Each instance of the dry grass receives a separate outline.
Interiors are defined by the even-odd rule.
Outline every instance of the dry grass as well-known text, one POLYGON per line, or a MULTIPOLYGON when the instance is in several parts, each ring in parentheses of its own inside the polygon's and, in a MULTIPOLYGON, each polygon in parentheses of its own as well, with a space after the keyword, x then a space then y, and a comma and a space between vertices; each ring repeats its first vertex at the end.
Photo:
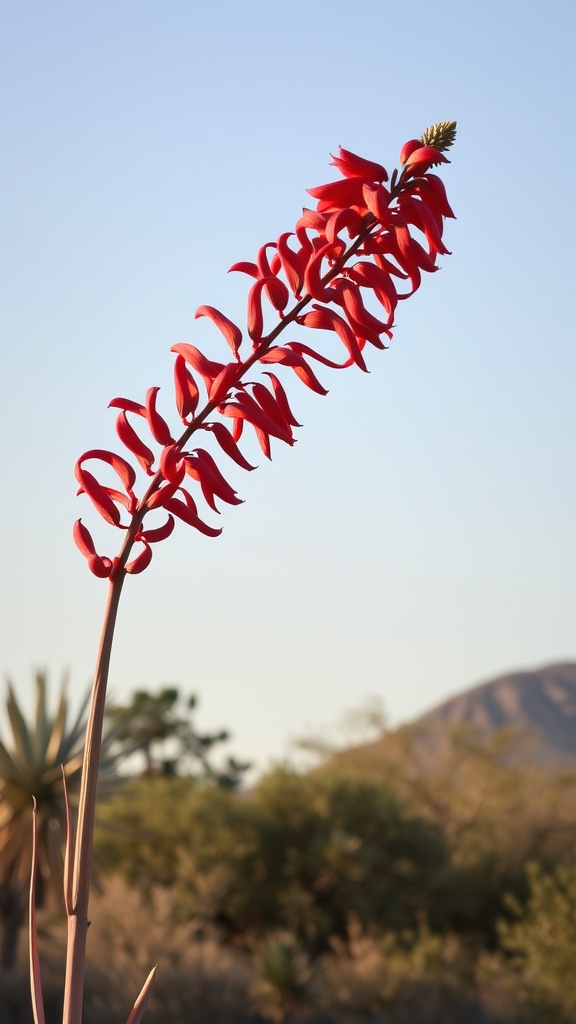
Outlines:
MULTIPOLYGON (((92 900, 84 1024, 123 1024, 151 965, 159 964, 153 993, 145 1018, 146 1024, 256 1024, 270 1019, 278 1024, 303 1018, 310 1024, 502 1024, 514 1018, 504 963, 498 965, 497 978, 485 969, 475 979, 473 959, 456 940, 431 934, 424 923, 415 935, 365 932, 352 920, 346 941, 334 940, 330 951, 311 964, 291 932, 275 932, 258 938, 248 950, 224 944, 204 916, 182 923, 180 909, 170 892, 159 888, 148 903, 116 877, 92 900), (501 989, 493 1001, 474 995, 484 988, 501 989)), ((42 939, 47 995, 47 1024, 59 1024, 60 993, 49 979, 62 977, 65 942, 65 926, 45 920, 42 939)), ((32 1024, 25 966, 11 978, 0 976, 0 1024, 32 1024)))

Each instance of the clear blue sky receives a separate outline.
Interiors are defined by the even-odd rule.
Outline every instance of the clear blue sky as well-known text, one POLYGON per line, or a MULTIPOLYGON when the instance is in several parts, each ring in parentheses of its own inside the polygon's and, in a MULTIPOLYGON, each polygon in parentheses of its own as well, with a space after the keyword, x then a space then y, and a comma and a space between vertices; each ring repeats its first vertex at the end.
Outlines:
POLYGON ((308 188, 330 179, 329 156, 339 144, 393 167, 401 144, 434 121, 456 118, 460 129, 451 164, 442 171, 458 219, 448 227, 449 258, 401 310, 391 349, 370 356, 370 377, 353 370, 322 376, 331 394, 319 399, 291 380, 290 397, 303 426, 294 450, 275 448, 274 461, 252 474, 230 473, 246 504, 222 512, 223 537, 209 541, 183 526, 157 550, 150 570, 127 583, 111 675, 116 696, 173 682, 200 695, 200 723, 230 727, 236 751, 262 765, 285 754, 289 738, 333 721, 370 694, 379 694, 393 723, 413 717, 449 694, 501 671, 575 657, 575 540, 574 168, 576 163, 574 124, 576 9, 572 1, 390 4, 386 0, 192 3, 181 0, 100 0, 96 2, 1 3, 2 270, 0 443, 2 452, 0 670, 12 676, 26 700, 34 667, 46 666, 55 680, 67 666, 78 694, 91 674, 107 584, 92 578, 71 540, 72 523, 80 514, 90 526, 96 519, 85 500, 74 497, 73 462, 87 448, 117 446, 108 401, 118 394, 141 400, 148 386, 159 384, 170 401, 173 343, 186 340, 210 349, 216 332, 193 314, 202 302, 217 305, 238 322, 244 316, 245 285, 225 270, 295 224, 308 188))

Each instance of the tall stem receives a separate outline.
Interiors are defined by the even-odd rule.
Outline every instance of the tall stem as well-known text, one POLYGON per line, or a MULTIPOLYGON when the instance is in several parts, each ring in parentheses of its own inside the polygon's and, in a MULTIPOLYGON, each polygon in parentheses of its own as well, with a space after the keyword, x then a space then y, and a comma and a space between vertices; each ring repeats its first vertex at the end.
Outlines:
POLYGON ((69 909, 66 968, 63 1015, 63 1024, 81 1024, 85 967, 86 940, 89 923, 88 912, 97 786, 110 659, 118 606, 125 574, 121 569, 110 583, 99 650, 96 665, 87 730, 81 785, 75 846, 69 867, 72 872, 71 905, 69 909))
MULTIPOLYGON (((82 1013, 87 933, 89 925, 88 910, 97 786, 110 659, 119 601, 125 576, 125 567, 139 527, 147 511, 147 502, 164 481, 162 473, 157 472, 132 516, 111 579, 95 673, 87 732, 81 786, 75 846, 70 860, 72 875, 71 886, 65 879, 65 887, 71 894, 68 916, 67 952, 63 1016, 63 1024, 82 1024, 82 1013)), ((294 323, 313 297, 307 293, 256 348, 251 356, 238 365, 238 383, 250 367, 255 364, 286 327, 294 323)), ((378 222, 371 215, 359 235, 321 280, 325 285, 340 273, 348 259, 355 254, 378 222)), ((218 404, 210 400, 186 429, 177 443, 180 451, 218 404)))

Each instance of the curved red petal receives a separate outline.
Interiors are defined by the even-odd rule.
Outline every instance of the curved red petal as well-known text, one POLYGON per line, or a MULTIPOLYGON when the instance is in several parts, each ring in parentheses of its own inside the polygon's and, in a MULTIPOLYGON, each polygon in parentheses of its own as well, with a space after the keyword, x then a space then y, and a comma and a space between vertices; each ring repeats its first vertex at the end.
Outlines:
POLYGON ((204 522, 190 509, 186 503, 176 498, 171 498, 166 506, 173 514, 208 537, 215 537, 220 535, 223 529, 219 528, 213 528, 204 522))
POLYGON ((197 407, 199 398, 199 390, 190 371, 187 369, 186 362, 183 356, 179 354, 176 357, 174 367, 174 379, 176 407, 183 422, 187 424, 189 416, 193 416, 197 407))
POLYGON ((88 558, 88 567, 93 574, 99 578, 109 578, 111 575, 113 567, 113 563, 111 559, 94 554, 88 558))
POLYGON ((222 449, 232 460, 242 468, 248 471, 255 469, 244 457, 240 451, 232 435, 223 423, 217 422, 211 422, 202 424, 204 430, 211 431, 222 449))
POLYGON ((94 543, 91 535, 87 528, 82 523, 80 518, 75 523, 73 529, 73 537, 77 547, 86 558, 96 554, 94 543))
POLYGON ((353 332, 345 320, 332 310, 316 307, 302 318, 302 323, 313 328, 334 331, 343 343, 353 361, 364 371, 368 372, 359 346, 353 332))
POLYGON ((237 382, 242 370, 242 364, 232 363, 226 365, 214 380, 208 392, 209 400, 219 405, 227 396, 230 390, 237 382))
POLYGON ((195 318, 204 317, 208 317, 215 324, 222 334, 234 354, 236 356, 242 341, 242 333, 239 327, 235 324, 219 310, 209 305, 201 305, 196 311, 195 318))
POLYGON ((95 459, 104 462, 112 467, 119 477, 126 490, 131 490, 136 480, 136 473, 132 466, 122 457, 110 451, 101 449, 93 449, 84 453, 79 458, 76 465, 80 468, 85 460, 95 459))
POLYGON ((108 408, 117 408, 142 416, 146 416, 146 411, 143 405, 132 400, 119 397, 112 400, 108 403, 108 408))
POLYGON ((168 424, 156 410, 156 400, 159 389, 158 387, 151 387, 147 392, 145 401, 147 422, 153 437, 156 442, 162 445, 170 444, 173 440, 168 424))
POLYGON ((242 261, 234 264, 230 267, 228 272, 240 272, 252 277, 258 279, 260 275, 257 265, 250 262, 242 261))
POLYGON ((278 254, 282 264, 282 267, 290 288, 297 300, 300 300, 302 287, 304 282, 304 270, 305 264, 297 253, 288 246, 288 239, 293 233, 287 232, 279 236, 277 243, 278 254))
POLYGON ((174 530, 175 521, 171 514, 161 527, 147 529, 141 532, 141 537, 147 544, 156 543, 168 538, 174 530))
POLYGON ((284 418, 290 426, 300 427, 301 425, 295 418, 291 410, 286 393, 280 381, 276 375, 269 371, 264 371, 265 375, 269 377, 271 381, 276 399, 283 413, 284 418))
POLYGON ((99 483, 92 473, 86 470, 82 469, 75 474, 81 486, 81 491, 86 493, 101 516, 112 525, 120 527, 120 513, 117 507, 107 489, 99 483))
POLYGON ((225 368, 223 363, 210 360, 198 349, 194 346, 188 343, 179 343, 171 347, 171 351, 176 353, 184 358, 186 362, 194 368, 202 377, 207 391, 209 390, 214 378, 225 368))
POLYGON ((125 565, 125 570, 128 574, 135 575, 144 571, 150 563, 152 559, 152 550, 145 541, 144 543, 144 548, 138 556, 125 565))
POLYGON ((143 442, 134 429, 129 423, 125 412, 121 411, 116 420, 116 431, 119 438, 125 446, 130 450, 147 474, 151 475, 152 471, 151 468, 154 461, 154 455, 150 448, 143 442))
POLYGON ((361 157, 339 146, 339 157, 332 157, 332 165, 336 167, 341 173, 347 177, 359 177, 365 180, 376 181, 384 181, 388 180, 388 175, 384 167, 380 164, 361 157))

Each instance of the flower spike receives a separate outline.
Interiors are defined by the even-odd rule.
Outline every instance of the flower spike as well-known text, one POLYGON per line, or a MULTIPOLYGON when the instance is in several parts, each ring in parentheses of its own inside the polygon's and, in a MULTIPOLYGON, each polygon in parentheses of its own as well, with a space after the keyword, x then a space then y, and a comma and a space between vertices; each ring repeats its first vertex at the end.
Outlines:
POLYGON ((74 538, 94 575, 114 579, 119 571, 135 574, 144 570, 152 558, 151 545, 171 536, 177 518, 212 538, 222 532, 202 519, 197 500, 219 515, 219 502, 234 505, 242 501, 220 470, 215 457, 224 456, 247 472, 255 468, 240 448, 240 440, 252 433, 265 456, 271 459, 271 438, 293 446, 298 425, 279 374, 289 369, 308 388, 321 396, 328 393, 310 364, 340 370, 353 365, 368 373, 367 348, 385 349, 391 336, 398 304, 419 289, 423 274, 436 272, 438 257, 450 254, 443 239, 444 220, 454 216, 442 181, 430 168, 449 162, 444 152, 454 143, 456 122, 439 122, 402 146, 399 169, 390 176, 384 166, 340 146, 331 164, 342 176, 307 191, 315 201, 314 209, 304 208, 293 229, 260 246, 254 261, 237 261, 229 270, 249 276, 246 328, 253 350, 241 361, 242 329, 215 306, 199 305, 194 318, 208 318, 217 328, 233 358, 213 359, 189 341, 173 345, 175 410, 185 428, 179 439, 158 409, 159 388, 149 388, 143 402, 118 397, 109 404, 117 410, 116 433, 147 480, 141 500, 133 493, 137 474, 130 463, 111 452, 95 449, 81 456, 75 470, 80 492, 86 494, 105 522, 125 532, 121 553, 114 561, 97 553, 90 532, 79 520, 74 529, 74 538), (291 327, 314 330, 327 344, 316 349, 299 340, 287 340, 281 333, 291 327), (120 488, 111 487, 85 465, 90 459, 108 466, 120 480, 120 488), (164 509, 168 517, 161 526, 148 527, 145 518, 154 509, 164 509), (189 447, 190 438, 198 429, 213 448, 189 447), (138 416, 151 437, 145 437, 133 425, 131 417, 138 416), (197 377, 203 380, 206 398, 202 408, 197 377), (136 557, 128 557, 136 542, 144 546, 136 557), (186 476, 195 496, 182 485, 186 476), (261 379, 251 378, 260 369, 261 379))
MULTIPOLYGON (((453 217, 442 182, 429 168, 449 162, 443 154, 454 142, 455 122, 442 122, 402 147, 401 166, 388 177, 385 167, 342 148, 332 162, 343 177, 309 190, 316 208, 303 210, 293 229, 262 245, 254 262, 235 263, 231 269, 249 276, 247 329, 253 348, 242 360, 238 354, 244 336, 239 327, 213 306, 199 306, 195 317, 212 319, 229 349, 218 362, 187 342, 173 345, 175 411, 185 427, 178 437, 156 407, 160 389, 149 388, 143 402, 118 397, 110 404, 119 410, 116 429, 130 456, 130 461, 104 449, 90 449, 80 457, 74 470, 80 493, 86 495, 107 524, 123 532, 119 553, 112 559, 97 553, 91 533, 79 519, 74 526, 74 539, 92 574, 110 581, 105 620, 96 668, 82 776, 76 838, 70 850, 74 862, 67 874, 66 903, 69 921, 63 1020, 68 1024, 81 1024, 92 846, 100 750, 110 658, 118 603, 125 577, 143 572, 151 562, 153 545, 171 536, 177 519, 211 539, 222 533, 203 519, 199 502, 218 514, 220 501, 235 506, 242 501, 208 449, 189 444, 199 429, 206 444, 244 470, 254 469, 239 447, 239 440, 252 433, 267 459, 271 457, 271 437, 293 446, 296 421, 279 375, 287 368, 316 394, 328 394, 310 366, 310 360, 338 370, 355 365, 366 371, 368 346, 385 350, 398 304, 420 286, 422 274, 437 271, 436 257, 448 253, 443 241, 443 220, 453 217), (303 332, 308 328, 328 333, 329 355, 291 337, 288 331, 303 332), (148 527, 148 513, 164 509, 159 525, 148 527), (150 432, 144 439, 132 426, 131 416, 141 417, 140 429, 150 432), (342 345, 341 362, 331 358, 335 339, 342 345), (202 379, 207 398, 201 407, 196 375, 202 379), (135 495, 136 478, 144 477, 142 497, 135 495), (102 472, 117 477, 116 487, 100 478, 102 472), (371 309, 376 300, 385 312, 380 319, 371 309)), ((44 1024, 32 886, 30 910, 32 992, 36 1024, 44 1024)), ((126 1022, 140 1024, 154 977, 151 971, 126 1022)))

